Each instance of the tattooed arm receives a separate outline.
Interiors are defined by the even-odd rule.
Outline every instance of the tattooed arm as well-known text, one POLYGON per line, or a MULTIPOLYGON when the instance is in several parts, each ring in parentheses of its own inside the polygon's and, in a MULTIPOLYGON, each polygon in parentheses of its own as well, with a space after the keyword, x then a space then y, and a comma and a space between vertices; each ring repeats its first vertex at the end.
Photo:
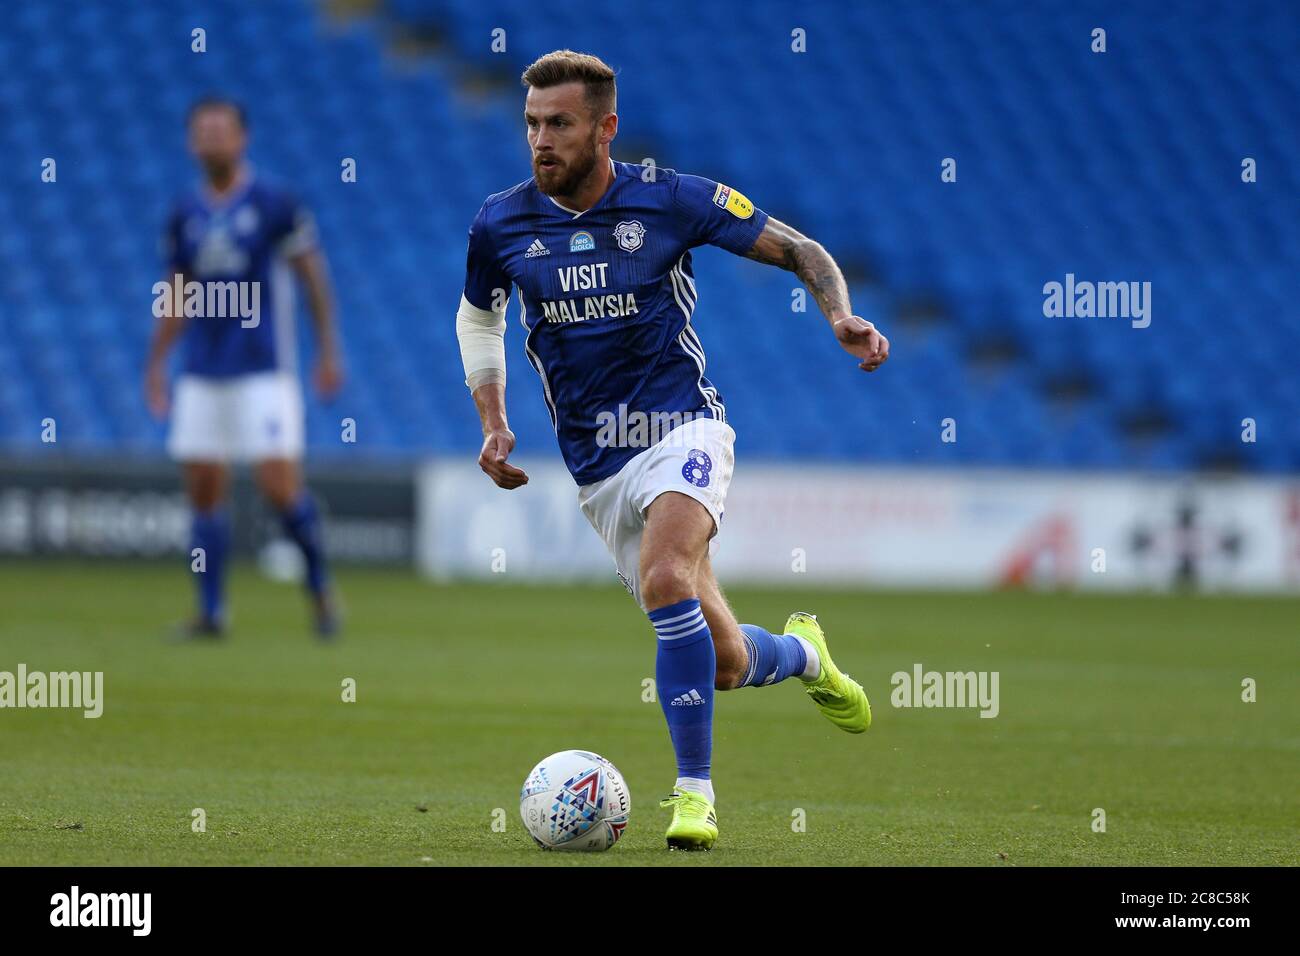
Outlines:
POLYGON ((813 296, 830 324, 841 347, 860 360, 859 368, 867 372, 875 371, 889 356, 889 341, 869 322, 852 314, 847 287, 841 271, 830 255, 820 244, 774 218, 770 218, 746 256, 757 261, 778 266, 797 275, 813 296))

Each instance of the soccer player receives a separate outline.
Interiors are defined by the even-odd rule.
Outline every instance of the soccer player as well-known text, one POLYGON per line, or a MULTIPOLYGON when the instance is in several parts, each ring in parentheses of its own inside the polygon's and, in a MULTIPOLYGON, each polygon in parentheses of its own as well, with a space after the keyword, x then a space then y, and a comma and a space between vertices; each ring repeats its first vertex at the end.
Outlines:
POLYGON ((246 161, 247 121, 241 105, 221 97, 198 100, 188 115, 188 144, 206 180, 176 202, 162 238, 167 275, 155 289, 168 288, 154 303, 158 321, 147 361, 146 396, 152 412, 162 418, 169 410, 165 360, 174 342, 181 341, 183 370, 176 381, 168 450, 182 464, 186 488, 193 509, 192 546, 202 552, 193 562, 199 611, 180 636, 191 639, 221 638, 225 629, 224 581, 230 542, 230 523, 225 503, 230 462, 253 462, 256 483, 303 554, 315 630, 322 639, 334 638, 338 628, 315 500, 303 485, 300 467, 304 438, 304 412, 296 364, 292 271, 306 285, 318 346, 316 384, 323 397, 336 393, 342 380, 327 270, 310 213, 290 194, 256 174, 246 161))
POLYGON ((578 504, 613 556, 619 576, 646 613, 657 635, 656 684, 677 760, 678 778, 663 806, 674 810, 666 841, 671 849, 710 849, 718 835, 710 771, 714 691, 799 679, 824 715, 847 732, 863 733, 870 724, 870 706, 861 686, 837 669, 815 616, 796 611, 778 634, 736 620, 712 573, 708 548, 721 520, 732 471, 734 436, 721 395, 705 375, 704 351, 690 321, 697 297, 689 249, 706 243, 792 271, 809 287, 840 345, 871 372, 888 358, 888 341, 870 323, 852 314, 846 284, 836 263, 820 245, 762 212, 733 188, 696 176, 613 162, 608 151, 618 129, 614 72, 596 57, 562 49, 539 58, 522 75, 533 178, 487 198, 469 230, 466 281, 456 320, 465 373, 483 427, 480 468, 502 489, 526 485, 529 476, 507 461, 516 443, 505 410, 504 316, 512 284, 520 290, 526 354, 538 375, 564 460, 578 485, 578 504))

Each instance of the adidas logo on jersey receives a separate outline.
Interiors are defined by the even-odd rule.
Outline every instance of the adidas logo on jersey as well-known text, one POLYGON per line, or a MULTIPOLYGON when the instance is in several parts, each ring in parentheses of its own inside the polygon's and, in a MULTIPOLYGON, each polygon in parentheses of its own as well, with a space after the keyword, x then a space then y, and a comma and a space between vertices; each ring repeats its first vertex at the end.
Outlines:
POLYGON ((671 706, 696 706, 703 705, 705 701, 696 689, 692 689, 688 692, 672 699, 671 706))
POLYGON ((550 254, 549 250, 545 247, 539 239, 534 239, 524 254, 524 258, 531 258, 550 254))

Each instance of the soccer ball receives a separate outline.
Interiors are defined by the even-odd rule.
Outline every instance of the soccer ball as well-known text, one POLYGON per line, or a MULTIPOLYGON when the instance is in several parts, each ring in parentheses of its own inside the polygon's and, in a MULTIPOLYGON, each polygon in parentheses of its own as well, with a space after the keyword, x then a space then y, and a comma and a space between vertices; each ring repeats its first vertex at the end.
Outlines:
POLYGON ((614 845, 625 831, 630 813, 630 794, 622 775, 611 762, 594 753, 580 750, 567 750, 550 755, 536 765, 525 780, 520 794, 520 810, 525 828, 542 849, 588 852, 603 851, 614 845))

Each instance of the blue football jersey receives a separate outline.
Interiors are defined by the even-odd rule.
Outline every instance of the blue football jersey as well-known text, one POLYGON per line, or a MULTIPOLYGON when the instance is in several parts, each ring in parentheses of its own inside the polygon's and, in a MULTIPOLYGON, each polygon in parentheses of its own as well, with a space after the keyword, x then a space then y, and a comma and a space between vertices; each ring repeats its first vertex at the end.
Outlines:
POLYGON ((722 396, 705 375, 705 354, 690 321, 697 299, 690 249, 708 243, 741 255, 752 247, 769 217, 736 190, 701 177, 613 161, 614 180, 597 204, 582 213, 567 210, 539 190, 532 178, 486 200, 470 228, 464 294, 469 303, 484 310, 498 307, 515 285, 522 301, 521 322, 526 330, 525 351, 539 377, 563 458, 578 485, 586 485, 614 474, 645 447, 645 443, 603 440, 610 422, 674 421, 705 417, 726 421, 722 396))
POLYGON ((188 319, 181 342, 183 372, 208 377, 228 377, 276 369, 292 369, 296 363, 294 280, 286 259, 316 246, 316 231, 311 215, 290 193, 252 176, 232 194, 217 203, 202 186, 179 198, 167 222, 162 245, 167 274, 183 273, 187 283, 246 283, 246 302, 251 306, 256 281, 257 324, 228 316, 198 315, 188 319))

